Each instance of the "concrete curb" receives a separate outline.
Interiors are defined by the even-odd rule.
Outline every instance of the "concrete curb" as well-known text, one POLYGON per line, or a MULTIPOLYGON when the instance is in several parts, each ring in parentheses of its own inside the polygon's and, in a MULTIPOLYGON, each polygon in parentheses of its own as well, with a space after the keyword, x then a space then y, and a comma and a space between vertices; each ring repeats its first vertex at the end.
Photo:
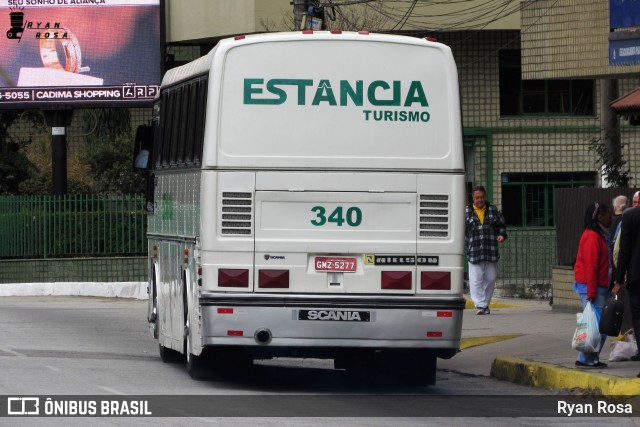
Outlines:
POLYGON ((595 391, 607 397, 624 396, 640 396, 640 379, 618 377, 584 370, 572 369, 540 362, 536 362, 509 356, 497 356, 493 362, 491 368, 490 376, 495 378, 520 384, 549 389, 571 389, 576 388, 595 391))
MULTIPOLYGON (((523 308, 527 306, 523 305, 515 304, 496 302, 492 302, 489 304, 489 308, 493 309, 498 308, 523 308)), ((475 310, 475 306, 472 300, 466 298, 465 309, 471 310, 475 310)))
POLYGON ((512 335, 489 336, 473 337, 461 338, 460 350, 464 350, 470 348, 499 342, 519 337, 525 334, 510 334, 512 335))
POLYGON ((55 282, 53 283, 34 283, 0 284, 0 297, 5 296, 87 296, 98 297, 121 298, 148 299, 147 288, 148 282, 55 282))

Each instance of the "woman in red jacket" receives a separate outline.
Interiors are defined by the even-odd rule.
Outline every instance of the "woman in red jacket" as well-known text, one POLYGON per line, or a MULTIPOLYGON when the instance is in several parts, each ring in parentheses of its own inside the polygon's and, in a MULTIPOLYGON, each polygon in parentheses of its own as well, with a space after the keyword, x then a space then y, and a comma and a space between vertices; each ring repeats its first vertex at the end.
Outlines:
MULTIPOLYGON (((574 271, 575 278, 574 289, 580 296, 583 310, 588 302, 592 302, 599 318, 608 296, 611 270, 611 260, 609 240, 609 230, 612 220, 611 212, 608 206, 596 202, 589 205, 585 213, 584 224, 584 231, 580 239, 574 271)), ((607 335, 602 335, 600 346, 597 352, 590 353, 580 352, 575 363, 576 367, 584 367, 603 368, 608 366, 604 363, 599 361, 599 355, 607 335)))

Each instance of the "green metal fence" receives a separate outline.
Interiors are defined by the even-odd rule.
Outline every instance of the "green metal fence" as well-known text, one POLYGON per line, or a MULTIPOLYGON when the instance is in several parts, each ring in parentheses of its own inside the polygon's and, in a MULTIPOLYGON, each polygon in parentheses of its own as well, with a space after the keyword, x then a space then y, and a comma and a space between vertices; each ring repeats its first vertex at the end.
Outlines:
POLYGON ((508 238, 500 247, 500 260, 498 264, 498 277, 497 286, 505 296, 528 297, 539 297, 548 298, 551 293, 551 287, 552 267, 555 263, 556 255, 556 228, 508 228, 508 238))
POLYGON ((143 195, 82 195, 44 196, 0 196, 0 258, 31 258, 142 255, 146 253, 146 230, 145 201, 143 195))

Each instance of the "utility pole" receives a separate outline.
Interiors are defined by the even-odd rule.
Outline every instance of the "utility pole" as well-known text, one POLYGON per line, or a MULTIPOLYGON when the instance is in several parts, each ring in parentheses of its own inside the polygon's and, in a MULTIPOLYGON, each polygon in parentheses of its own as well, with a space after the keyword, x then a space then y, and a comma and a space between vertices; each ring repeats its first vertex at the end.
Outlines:
POLYGON ((294 24, 297 30, 311 29, 312 30, 326 30, 325 15, 324 7, 319 0, 293 0, 294 10, 294 24))
POLYGON ((602 160, 608 163, 613 163, 619 161, 622 157, 620 123, 617 115, 610 107, 610 102, 618 98, 618 80, 614 78, 610 79, 604 78, 600 80, 601 118, 601 126, 602 130, 601 137, 601 142, 607 148, 608 158, 602 160))
POLYGON ((294 8, 293 12, 294 14, 294 26, 295 26, 294 30, 302 30, 302 24, 303 16, 306 14, 307 10, 306 4, 306 0, 293 0, 293 4, 294 8))
POLYGON ((51 127, 52 131, 52 171, 53 195, 66 195, 67 191, 67 145, 66 128, 70 126, 73 114, 73 110, 57 109, 59 110, 45 110, 44 114, 47 125, 51 127))
POLYGON ((601 79, 601 122, 603 130, 603 141, 607 146, 612 156, 617 157, 622 156, 621 147, 620 128, 618 115, 610 109, 610 103, 614 100, 618 98, 618 79, 601 79))

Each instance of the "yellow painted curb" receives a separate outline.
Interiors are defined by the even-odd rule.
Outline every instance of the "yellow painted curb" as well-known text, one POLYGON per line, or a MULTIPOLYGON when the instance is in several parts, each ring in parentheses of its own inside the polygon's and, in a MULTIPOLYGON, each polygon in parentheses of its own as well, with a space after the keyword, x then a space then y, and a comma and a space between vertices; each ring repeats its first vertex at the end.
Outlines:
POLYGON ((525 334, 514 334, 512 335, 493 336, 479 337, 470 337, 461 339, 460 349, 463 350, 469 348, 498 342, 519 337, 525 334))
MULTIPOLYGON (((491 308, 522 308, 527 306, 513 304, 509 304, 492 302, 489 306, 491 308)), ((466 300, 465 309, 475 309, 475 306, 472 300, 466 300)))
POLYGON ((576 369, 572 369, 540 362, 535 362, 509 356, 497 356, 492 363, 490 376, 498 379, 546 389, 571 389, 575 388, 597 391, 605 397, 623 396, 635 396, 640 395, 640 379, 619 377, 576 369))

